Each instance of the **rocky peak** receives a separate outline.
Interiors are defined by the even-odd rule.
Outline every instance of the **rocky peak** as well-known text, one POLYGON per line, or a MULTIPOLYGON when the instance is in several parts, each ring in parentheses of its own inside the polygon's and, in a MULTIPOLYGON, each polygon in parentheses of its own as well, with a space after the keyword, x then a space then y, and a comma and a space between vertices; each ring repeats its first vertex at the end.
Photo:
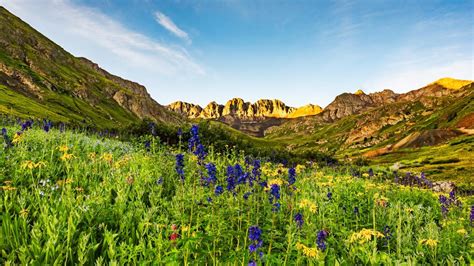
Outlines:
POLYGON ((240 98, 233 98, 224 105, 220 105, 215 102, 210 102, 203 110, 200 106, 188 103, 178 101, 167 106, 167 108, 174 111, 185 115, 191 118, 217 119, 223 117, 229 117, 238 118, 239 120, 248 121, 259 120, 263 118, 293 118, 310 115, 314 115, 321 112, 322 108, 316 105, 309 105, 298 108, 289 107, 279 100, 261 99, 253 103, 247 102, 240 98))
POLYGON ((168 109, 169 109, 178 113, 182 114, 191 118, 198 118, 201 113, 203 109, 198 105, 193 104, 180 101, 176 101, 168 105, 168 109))
POLYGON ((289 114, 288 118, 294 118, 308 116, 316 115, 322 112, 323 110, 320 106, 311 104, 309 104, 295 109, 292 113, 289 114))
MULTIPOLYGON (((248 109, 252 105, 248 102, 244 102, 244 100, 240 98, 233 98, 226 103, 224 107, 221 115, 224 116, 228 115, 232 116, 243 117, 248 117, 249 115, 248 109)), ((252 111, 252 116, 253 114, 253 109, 252 111)))
POLYGON ((210 102, 202 111, 199 116, 201 118, 213 119, 218 118, 222 116, 222 112, 224 107, 213 101, 214 102, 210 102))

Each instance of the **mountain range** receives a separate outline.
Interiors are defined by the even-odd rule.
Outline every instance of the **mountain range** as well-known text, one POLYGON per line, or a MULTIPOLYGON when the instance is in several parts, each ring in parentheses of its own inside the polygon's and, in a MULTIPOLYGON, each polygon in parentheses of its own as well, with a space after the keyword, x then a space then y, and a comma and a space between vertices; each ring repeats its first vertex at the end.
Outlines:
POLYGON ((177 115, 169 111, 152 99, 144 86, 113 75, 102 69, 96 64, 87 59, 75 57, 2 7, 0 7, 0 94, 0 112, 19 117, 44 117, 52 120, 104 128, 111 128, 124 127, 146 118, 157 122, 170 123, 176 123, 180 121, 177 115))
POLYGON ((226 134, 221 136, 223 142, 230 140, 239 140, 247 146, 286 150, 297 154, 317 151, 333 155, 340 159, 364 157, 380 164, 391 164, 395 161, 403 161, 415 171, 420 164, 433 174, 471 175, 472 171, 472 149, 474 125, 473 81, 443 78, 406 93, 399 93, 389 90, 366 94, 362 90, 338 95, 330 104, 323 108, 315 104, 298 107, 290 107, 280 100, 261 99, 251 104, 237 97, 222 105, 212 101, 205 108, 195 104, 178 101, 164 106, 152 99, 144 86, 109 73, 88 59, 73 56, 4 8, 0 6, 0 114, 18 118, 42 118, 101 129, 120 129, 139 124, 146 120, 166 125, 178 126, 204 122, 218 126, 226 134), (437 163, 419 163, 416 154, 437 163), (448 161, 441 164, 436 160, 448 161), (428 154, 436 149, 437 153, 428 154))

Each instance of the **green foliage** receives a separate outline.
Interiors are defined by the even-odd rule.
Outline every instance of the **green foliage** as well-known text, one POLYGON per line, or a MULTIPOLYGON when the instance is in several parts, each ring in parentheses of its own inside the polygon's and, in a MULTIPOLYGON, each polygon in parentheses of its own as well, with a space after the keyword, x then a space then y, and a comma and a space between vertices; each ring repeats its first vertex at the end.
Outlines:
MULTIPOLYGON (((287 184, 289 169, 277 164, 261 162, 261 180, 281 185, 280 210, 275 212, 269 200, 270 191, 255 182, 252 187, 247 183, 237 185, 234 192, 226 190, 226 167, 238 163, 252 175, 253 167, 245 165, 245 154, 233 149, 221 152, 208 145, 205 163, 215 163, 217 183, 206 186, 202 185, 201 175, 208 176, 207 171, 187 149, 182 137, 174 147, 161 144, 156 138, 145 136, 128 142, 70 131, 62 133, 54 129, 48 133, 35 129, 25 131, 12 147, 0 146, 0 251, 0 263, 5 264, 191 264, 245 264, 254 259, 259 263, 308 265, 321 264, 445 264, 469 264, 472 259, 473 234, 469 221, 469 208, 474 198, 457 198, 462 203, 461 207, 452 206, 446 216, 442 215, 437 195, 428 190, 399 186, 385 179, 383 171, 376 171, 375 176, 366 179, 353 177, 342 172, 309 164, 297 166, 295 189, 287 184), (262 230, 262 258, 256 253, 249 253, 248 227, 258 225, 262 230), (175 156, 178 152, 184 154, 185 181, 181 182, 175 171, 175 156), (324 252, 316 246, 317 233, 325 229, 330 235, 324 240, 327 248, 324 252), (304 222, 300 229, 294 221, 295 213, 302 213, 304 222), (217 184, 225 187, 221 196, 213 193, 217 184), (383 234, 386 225, 390 227, 390 234, 383 234), (151 141, 148 149, 144 144, 145 139, 151 141), (243 196, 250 191, 247 201, 243 196), (358 206, 358 214, 353 213, 358 206), (332 193, 331 199, 326 195, 332 193)), ((204 133, 214 132, 217 139, 222 137, 213 125, 202 125, 201 137, 206 144, 204 133)), ((19 128, 7 127, 9 140, 19 128)))

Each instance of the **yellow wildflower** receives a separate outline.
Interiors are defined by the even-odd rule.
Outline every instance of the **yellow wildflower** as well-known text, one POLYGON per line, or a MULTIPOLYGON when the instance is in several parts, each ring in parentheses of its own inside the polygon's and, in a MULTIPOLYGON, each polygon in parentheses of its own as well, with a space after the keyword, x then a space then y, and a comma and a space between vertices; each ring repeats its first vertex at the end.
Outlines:
POLYGON ((69 150, 68 146, 64 145, 63 145, 59 147, 59 151, 65 153, 67 153, 68 149, 69 150))
POLYGON ((467 233, 467 231, 463 228, 456 231, 456 232, 461 235, 466 235, 467 233))
POLYGON ((17 132, 14 136, 12 142, 14 144, 20 143, 22 140, 22 134, 17 132))
POLYGON ((376 205, 383 207, 387 207, 388 205, 388 199, 386 197, 382 196, 378 193, 375 193, 374 196, 374 200, 376 205))
POLYGON ((307 168, 303 165, 298 164, 295 169, 297 174, 299 174, 305 170, 307 168))
POLYGON ((369 175, 368 173, 363 173, 362 176, 366 178, 370 176, 369 175))
POLYGON ((7 191, 11 191, 16 190, 16 188, 8 185, 7 186, 3 186, 2 185, 1 190, 7 191))
POLYGON ((22 209, 19 213, 20 216, 24 218, 26 218, 28 214, 28 210, 26 209, 22 209))
POLYGON ((26 161, 22 163, 21 168, 24 169, 33 169, 35 164, 34 162, 30 161, 26 161))
POLYGON ((424 245, 431 247, 436 247, 438 243, 438 240, 430 239, 423 239, 419 241, 419 244, 424 245))
POLYGON ((45 167, 43 166, 47 165, 43 162, 34 163, 34 162, 29 160, 24 162, 23 162, 21 166, 22 169, 27 169, 27 168, 31 170, 32 169, 45 167))
POLYGON ((58 180, 57 183, 57 185, 62 186, 73 182, 73 179, 67 178, 63 180, 58 180))
POLYGON ((105 161, 111 163, 113 159, 113 155, 110 153, 104 153, 100 158, 105 161))
POLYGON ((357 243, 362 244, 371 240, 373 238, 371 237, 380 238, 385 236, 382 233, 372 229, 362 229, 361 231, 353 233, 350 237, 349 242, 352 243, 359 242, 357 243))
POLYGON ((190 227, 188 226, 182 226, 181 228, 182 232, 186 232, 190 230, 190 227))
POLYGON ((61 156, 61 157, 60 159, 64 161, 70 160, 71 159, 75 157, 73 154, 65 153, 61 156))
POLYGON ((312 202, 311 201, 307 199, 302 199, 298 205, 301 208, 305 208, 307 207, 311 213, 316 213, 317 211, 317 205, 312 202))
POLYGON ((279 178, 274 178, 276 179, 272 179, 268 181, 267 186, 267 187, 263 190, 268 191, 270 190, 272 185, 277 184, 275 185, 281 186, 287 182, 279 178))
POLYGON ((312 248, 308 247, 305 245, 301 243, 297 243, 296 246, 297 249, 302 251, 305 256, 310 258, 314 258, 318 256, 319 255, 319 251, 318 248, 312 248))
POLYGON ((95 159, 97 154, 94 152, 92 152, 88 154, 88 157, 92 160, 94 160, 95 159))
POLYGON ((131 158, 127 156, 123 158, 115 163, 114 166, 115 168, 119 168, 123 166, 128 163, 128 162, 130 159, 131 158))

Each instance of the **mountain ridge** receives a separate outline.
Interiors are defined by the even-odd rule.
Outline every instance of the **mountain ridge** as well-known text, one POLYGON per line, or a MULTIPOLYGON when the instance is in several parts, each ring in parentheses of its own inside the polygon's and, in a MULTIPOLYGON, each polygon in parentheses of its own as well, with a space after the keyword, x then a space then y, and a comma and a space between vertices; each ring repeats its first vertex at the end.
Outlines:
POLYGON ((0 6, 0 89, 4 94, 4 99, 0 99, 0 113, 28 118, 32 117, 45 118, 57 121, 100 127, 125 127, 139 122, 144 119, 149 119, 156 122, 171 123, 179 123, 183 120, 155 101, 149 94, 144 86, 111 74, 88 59, 74 56, 4 8, 0 6))
POLYGON ((208 104, 204 108, 199 105, 182 101, 176 101, 165 106, 170 110, 180 113, 190 118, 196 118, 213 119, 225 116, 231 116, 242 119, 275 118, 295 118, 303 116, 315 115, 321 112, 322 108, 318 105, 310 104, 296 108, 287 106, 285 103, 277 99, 260 99, 253 103, 247 102, 240 98, 232 98, 223 105, 213 101, 208 104))

